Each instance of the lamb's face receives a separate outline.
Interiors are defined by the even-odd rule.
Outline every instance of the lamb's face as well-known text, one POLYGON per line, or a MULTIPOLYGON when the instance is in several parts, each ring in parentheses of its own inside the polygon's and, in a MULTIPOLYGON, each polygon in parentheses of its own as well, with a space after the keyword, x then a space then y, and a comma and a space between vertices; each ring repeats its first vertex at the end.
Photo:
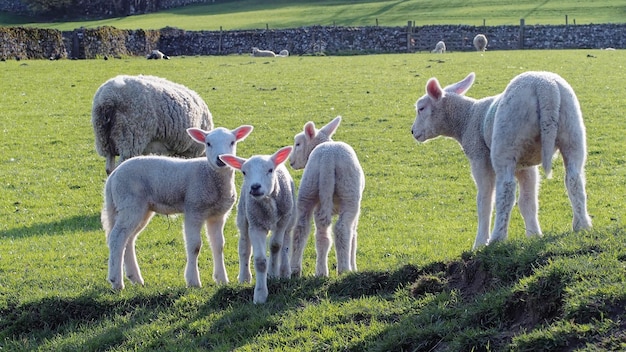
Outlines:
POLYGON ((437 123, 436 118, 433 114, 434 102, 428 95, 425 95, 416 102, 416 117, 412 127, 412 134, 415 139, 421 143, 438 136, 436 124, 437 123))
POLYGON ((295 170, 304 169, 308 160, 309 155, 311 151, 308 145, 308 140, 303 132, 295 136, 294 141, 294 145, 293 150, 290 157, 290 163, 291 167, 295 170))
POLYGON ((189 128, 187 131, 190 136, 197 142, 205 145, 206 155, 209 165, 213 168, 223 168, 227 166, 219 157, 220 155, 227 154, 236 155, 236 144, 247 137, 253 129, 253 127, 248 125, 244 125, 233 130, 229 130, 225 128, 219 127, 213 130, 207 132, 196 128, 189 128))
POLYGON ((247 193, 258 200, 269 196, 273 193, 276 182, 276 167, 270 156, 253 156, 242 165, 241 170, 244 176, 244 180, 242 188, 242 193, 247 193))

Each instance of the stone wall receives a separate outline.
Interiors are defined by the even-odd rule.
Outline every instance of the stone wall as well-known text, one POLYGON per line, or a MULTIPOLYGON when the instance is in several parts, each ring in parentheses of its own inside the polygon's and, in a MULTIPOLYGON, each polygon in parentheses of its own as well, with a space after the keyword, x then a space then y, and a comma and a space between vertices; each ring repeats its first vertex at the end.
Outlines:
POLYGON ((0 28, 0 58, 48 58, 54 56, 89 59, 100 57, 143 56, 155 48, 170 56, 178 56, 248 54, 253 46, 277 52, 284 49, 295 55, 318 54, 341 55, 371 53, 401 53, 432 50, 439 40, 445 40, 448 51, 473 51, 472 38, 479 33, 484 33, 489 39, 488 50, 543 49, 597 49, 610 47, 622 49, 626 48, 626 24, 604 24, 597 25, 525 26, 500 26, 492 27, 453 25, 411 27, 356 27, 318 26, 279 30, 211 31, 189 31, 173 28, 164 28, 160 30, 122 30, 111 27, 103 27, 95 29, 77 29, 70 32, 12 27, 0 28))

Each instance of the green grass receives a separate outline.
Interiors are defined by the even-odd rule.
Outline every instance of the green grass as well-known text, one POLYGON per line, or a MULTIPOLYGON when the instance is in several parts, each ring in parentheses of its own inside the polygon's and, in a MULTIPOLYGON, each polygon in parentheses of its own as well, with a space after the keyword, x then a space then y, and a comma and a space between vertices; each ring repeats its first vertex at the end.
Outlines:
MULTIPOLYGON (((0 339, 4 350, 244 350, 449 350, 559 350, 572 348, 614 350, 625 349, 626 259, 626 157, 622 149, 626 89, 623 82, 626 54, 622 51, 577 50, 470 53, 455 53, 434 57, 431 53, 338 57, 291 57, 283 59, 255 59, 245 56, 213 57, 177 57, 165 62, 137 58, 117 60, 0 61, 3 88, 0 92, 0 299, 0 339), (252 285, 237 285, 237 232, 232 214, 226 226, 226 267, 232 283, 218 288, 211 280, 212 260, 206 243, 199 261, 204 288, 186 290, 183 275, 185 257, 181 233, 182 217, 155 217, 138 239, 137 251, 146 287, 129 286, 121 293, 112 292, 106 280, 108 252, 99 219, 104 179, 104 159, 96 155, 90 121, 91 98, 100 84, 118 74, 155 74, 193 88, 207 101, 217 126, 255 125, 254 133, 238 146, 239 155, 268 154, 290 143, 308 119, 321 126, 339 114, 344 118, 335 138, 352 144, 359 156, 367 177, 359 229, 358 273, 326 279, 314 278, 314 246, 310 242, 304 257, 304 279, 272 281, 267 305, 252 305, 252 285), (526 239, 519 211, 513 212, 509 242, 469 254, 476 230, 475 191, 467 162, 456 142, 442 138, 419 146, 410 135, 415 100, 423 94, 426 80, 435 75, 445 84, 455 82, 474 70, 478 79, 467 95, 479 98, 501 92, 512 77, 526 70, 556 71, 570 82, 580 99, 588 134, 587 189, 594 231, 571 234, 571 211, 563 183, 562 159, 556 159, 553 180, 542 180, 539 218, 546 235, 541 239, 526 239)), ((291 171, 298 185, 302 172, 291 171)))
POLYGON ((565 24, 565 15, 569 17, 569 23, 585 24, 594 23, 623 23, 626 16, 626 6, 622 0, 589 1, 585 0, 517 1, 507 0, 496 3, 482 0, 452 1, 431 0, 379 1, 357 0, 353 1, 337 0, 312 1, 304 0, 283 0, 270 2, 258 0, 240 0, 197 5, 163 11, 158 13, 92 21, 82 21, 51 23, 34 23, 27 20, 18 23, 13 19, 0 17, 0 25, 23 25, 68 30, 83 27, 89 28, 107 25, 125 29, 158 29, 169 26, 190 30, 220 30, 268 28, 291 28, 315 25, 373 26, 377 23, 382 26, 405 26, 408 21, 415 21, 418 26, 434 24, 450 24, 483 25, 483 19, 488 26, 503 25, 518 25, 521 18, 525 19, 527 24, 565 24))

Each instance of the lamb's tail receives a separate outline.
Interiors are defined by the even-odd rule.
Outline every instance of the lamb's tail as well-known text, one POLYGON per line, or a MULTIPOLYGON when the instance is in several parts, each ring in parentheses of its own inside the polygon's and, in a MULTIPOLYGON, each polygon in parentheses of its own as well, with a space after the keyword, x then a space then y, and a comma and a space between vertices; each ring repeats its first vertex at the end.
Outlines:
POLYGON ((101 222, 107 238, 114 225, 117 214, 117 210, 113 201, 112 193, 111 188, 109 182, 106 182, 104 192, 104 202, 103 207, 101 213, 101 222))
POLYGON ((537 92, 538 104, 538 109, 540 129, 542 154, 542 166, 547 178, 552 178, 552 162, 555 151, 558 128, 561 100, 561 92, 556 82, 549 82, 549 84, 540 84, 537 92))
MULTIPOLYGON (((334 203, 333 199, 335 188, 335 176, 334 172, 320 172, 318 190, 319 188, 319 199, 320 203, 319 205, 318 214, 323 226, 330 226, 332 219, 333 212, 334 208, 334 203)), ((336 166, 327 165, 328 169, 334 170, 336 166)))

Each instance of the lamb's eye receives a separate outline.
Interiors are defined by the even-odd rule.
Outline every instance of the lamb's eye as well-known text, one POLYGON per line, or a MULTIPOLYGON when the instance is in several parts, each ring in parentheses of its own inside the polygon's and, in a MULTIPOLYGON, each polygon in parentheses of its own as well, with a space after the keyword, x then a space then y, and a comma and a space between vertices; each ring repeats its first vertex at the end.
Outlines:
POLYGON ((206 143, 207 147, 211 147, 211 143, 209 142, 206 143))
POLYGON ((233 146, 234 146, 235 142, 233 141, 231 141, 230 145, 233 146))
POLYGON ((268 169, 268 173, 272 173, 273 172, 273 168, 269 168, 271 169, 268 169))
POLYGON ((243 170, 242 173, 245 177, 246 173, 245 170, 244 172, 243 170))

